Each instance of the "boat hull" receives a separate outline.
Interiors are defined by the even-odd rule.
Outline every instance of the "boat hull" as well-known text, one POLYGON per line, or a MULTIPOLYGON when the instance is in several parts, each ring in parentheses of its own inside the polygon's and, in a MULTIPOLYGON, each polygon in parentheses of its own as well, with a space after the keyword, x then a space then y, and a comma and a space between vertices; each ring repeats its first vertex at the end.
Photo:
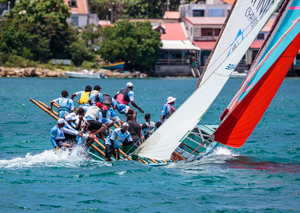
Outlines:
POLYGON ((117 62, 119 63, 115 63, 108 65, 104 65, 100 68, 105 69, 123 69, 125 64, 125 62, 117 62))
MULTIPOLYGON (((204 156, 208 154, 216 147, 218 143, 214 141, 210 141, 208 140, 218 126, 216 125, 197 125, 186 137, 182 142, 180 146, 176 149, 172 157, 173 160, 163 161, 155 159, 156 163, 147 158, 140 156, 131 156, 136 159, 140 159, 140 162, 144 161, 150 166, 164 166, 169 164, 175 161, 175 162, 180 161, 184 161, 188 162, 201 159, 204 156)), ((91 157, 95 160, 105 161, 104 157, 99 155, 93 148, 90 148, 89 152, 91 157)), ((126 153, 128 149, 128 146, 120 148, 126 153)), ((134 149, 132 149, 131 152, 132 153, 134 149)))
POLYGON ((66 75, 70 78, 87 78, 91 79, 100 78, 99 74, 86 74, 74 72, 65 72, 66 75))

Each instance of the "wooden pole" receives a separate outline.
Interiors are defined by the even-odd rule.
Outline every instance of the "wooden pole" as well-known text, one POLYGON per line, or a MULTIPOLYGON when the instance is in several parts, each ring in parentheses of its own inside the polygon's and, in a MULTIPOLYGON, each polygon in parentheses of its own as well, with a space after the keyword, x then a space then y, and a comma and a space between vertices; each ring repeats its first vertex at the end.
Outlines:
POLYGON ((35 104, 44 111, 52 117, 57 120, 59 119, 54 115, 47 109, 45 108, 37 102, 34 100, 30 98, 30 101, 34 103, 35 104))
POLYGON ((92 147, 97 151, 104 157, 105 157, 105 153, 102 152, 104 151, 102 151, 97 147, 93 144, 91 144, 91 148, 92 147))
MULTIPOLYGON (((52 109, 53 110, 48 110, 50 111, 56 115, 56 116, 60 116, 59 115, 57 112, 52 109)), ((48 107, 46 104, 40 101, 39 102, 40 104, 46 108, 48 107)))

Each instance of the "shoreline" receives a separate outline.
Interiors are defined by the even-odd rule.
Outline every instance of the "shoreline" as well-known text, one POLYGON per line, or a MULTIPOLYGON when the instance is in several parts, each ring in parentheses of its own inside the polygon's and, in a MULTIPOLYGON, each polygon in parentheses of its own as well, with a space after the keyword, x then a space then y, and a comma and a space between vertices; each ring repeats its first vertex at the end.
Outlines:
MULTIPOLYGON (((70 78, 65 74, 66 70, 58 69, 52 70, 40 68, 31 67, 29 68, 14 68, 0 67, 0 78, 25 78, 29 77, 42 78, 70 78)), ((94 69, 89 70, 95 73, 101 72, 106 78, 115 79, 122 79, 124 78, 129 79, 138 78, 136 79, 153 78, 195 78, 192 76, 149 76, 145 73, 142 73, 138 71, 128 72, 124 73, 121 71, 117 70, 111 71, 112 70, 98 69, 96 70, 94 69)), ((284 78, 299 78, 300 76, 287 76, 284 78)), ((81 72, 84 70, 79 68, 75 70, 81 72)))

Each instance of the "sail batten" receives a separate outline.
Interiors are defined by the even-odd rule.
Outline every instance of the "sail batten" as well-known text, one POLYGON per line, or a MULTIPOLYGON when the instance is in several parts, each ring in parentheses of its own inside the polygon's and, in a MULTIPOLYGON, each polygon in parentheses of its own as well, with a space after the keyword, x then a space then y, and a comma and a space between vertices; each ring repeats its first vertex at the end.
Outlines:
POLYGON ((257 12, 255 3, 247 0, 238 0, 236 3, 236 8, 232 13, 232 17, 229 18, 228 22, 213 56, 211 57, 219 58, 219 64, 214 64, 214 68, 210 67, 205 73, 200 85, 186 101, 173 113, 171 117, 142 144, 134 153, 139 156, 151 158, 159 160, 164 160, 169 159, 172 153, 180 144, 186 134, 198 124, 229 78, 231 73, 255 38, 277 8, 281 1, 281 0, 268 1, 272 2, 261 15, 259 9, 257 12), (231 45, 230 53, 229 51, 222 59, 219 54, 225 51, 226 47, 231 45), (247 17, 247 10, 252 10, 252 17, 247 17), (232 34, 234 30, 238 36, 233 38, 232 34), (243 32, 241 37, 239 31, 243 32), (248 23, 250 23, 251 27, 248 27, 248 23))

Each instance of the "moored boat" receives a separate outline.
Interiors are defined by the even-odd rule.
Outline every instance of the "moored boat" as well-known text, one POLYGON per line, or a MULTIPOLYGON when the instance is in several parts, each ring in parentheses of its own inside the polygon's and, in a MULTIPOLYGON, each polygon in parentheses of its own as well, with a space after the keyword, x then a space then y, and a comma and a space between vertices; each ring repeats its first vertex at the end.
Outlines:
POLYGON ((113 63, 112 63, 108 65, 102 65, 101 68, 104 69, 113 69, 111 70, 116 69, 123 69, 125 64, 124 60, 123 62, 113 63))
POLYGON ((64 73, 70 78, 88 78, 92 79, 97 78, 103 78, 102 75, 102 73, 98 72, 100 73, 94 73, 90 72, 86 73, 81 73, 72 71, 72 72, 67 71, 67 72, 64 73))

